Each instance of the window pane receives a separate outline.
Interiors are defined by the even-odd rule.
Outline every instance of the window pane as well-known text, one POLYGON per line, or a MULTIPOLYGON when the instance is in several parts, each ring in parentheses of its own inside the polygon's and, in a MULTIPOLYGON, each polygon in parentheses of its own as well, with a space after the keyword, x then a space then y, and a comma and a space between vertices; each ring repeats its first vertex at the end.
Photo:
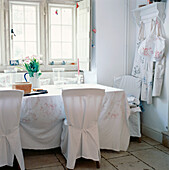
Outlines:
POLYGON ((72 42, 72 26, 63 26, 62 29, 62 41, 67 42, 72 42))
POLYGON ((56 8, 52 7, 50 11, 51 20, 51 24, 59 24, 60 26, 61 22, 61 12, 60 8, 56 8), (57 15, 56 13, 57 10, 57 15))
POLYGON ((11 58, 14 59, 22 59, 22 58, 24 55, 24 43, 22 42, 13 42, 13 54, 11 58))
POLYGON ((62 10, 62 24, 65 25, 72 25, 72 9, 68 9, 64 8, 62 10))
POLYGON ((62 58, 66 58, 71 59, 72 57, 72 43, 63 43, 62 46, 62 58))
POLYGON ((39 21, 38 23, 39 17, 38 12, 39 12, 38 8, 39 6, 36 2, 36 5, 34 2, 30 3, 29 1, 28 5, 26 2, 19 1, 21 2, 10 2, 11 6, 10 21, 12 27, 9 29, 13 29, 16 36, 13 37, 13 40, 11 40, 12 47, 11 48, 11 58, 19 59, 23 59, 23 57, 34 55, 37 55, 39 51, 39 49, 38 34, 40 30, 38 29, 39 27, 39 21), (14 3, 18 3, 19 4, 14 4, 14 3))
POLYGON ((51 41, 61 41, 61 26, 51 26, 51 41))
POLYGON ((16 41, 24 41, 24 25, 22 24, 13 24, 13 29, 16 36, 14 36, 13 40, 16 41))
POLYGON ((37 55, 37 51, 36 48, 37 50, 36 43, 30 42, 26 42, 26 54, 24 55, 28 56, 37 55))
POLYGON ((26 24, 25 27, 25 40, 28 41, 36 41, 36 34, 37 36, 36 31, 36 25, 31 24, 31 25, 26 24))
POLYGON ((23 10, 23 6, 19 5, 12 5, 12 9, 13 15, 12 14, 13 18, 13 23, 23 23, 24 21, 24 17, 23 19, 24 14, 23 10))
POLYGON ((61 58, 61 43, 51 43, 51 58, 54 59, 61 58))
POLYGON ((73 27, 72 29, 73 21, 73 9, 65 6, 66 7, 56 7, 52 6, 51 8, 50 6, 50 18, 49 22, 50 34, 49 44, 50 48, 50 58, 53 59, 72 59, 73 53, 72 43, 73 41, 73 27))
POLYGON ((36 7, 32 6, 25 6, 25 23, 36 23, 36 7))

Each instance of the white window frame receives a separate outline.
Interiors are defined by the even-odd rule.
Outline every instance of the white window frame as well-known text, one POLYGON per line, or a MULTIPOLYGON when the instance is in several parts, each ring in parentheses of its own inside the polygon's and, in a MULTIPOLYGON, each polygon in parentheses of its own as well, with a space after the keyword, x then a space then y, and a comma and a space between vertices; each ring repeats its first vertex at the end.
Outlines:
POLYGON ((0 22, 1 20, 0 27, 0 38, 1 36, 0 43, 0 67, 4 68, 6 58, 5 60, 4 56, 6 55, 5 42, 5 32, 4 25, 5 27, 4 13, 5 13, 4 0, 0 0, 0 10, 1 8, 0 13, 0 22))
POLYGON ((10 8, 9 3, 24 3, 28 4, 35 3, 39 4, 39 26, 40 34, 39 39, 40 41, 39 46, 40 44, 39 51, 39 55, 42 55, 43 64, 41 66, 41 70, 44 71, 51 71, 53 67, 65 68, 65 70, 73 71, 77 70, 77 65, 61 65, 61 63, 64 59, 60 60, 56 59, 56 64, 54 65, 50 65, 49 50, 49 35, 48 30, 49 32, 49 26, 48 21, 49 23, 48 9, 49 5, 60 7, 73 7, 74 9, 74 13, 73 18, 74 16, 73 23, 73 28, 74 34, 72 38, 73 48, 72 53, 73 51, 72 60, 64 60, 68 63, 76 63, 77 61, 77 50, 76 46, 77 37, 76 33, 77 27, 77 23, 76 12, 77 12, 75 3, 71 1, 66 2, 66 1, 61 2, 60 0, 1 0, 0 1, 2 1, 4 5, 1 4, 2 10, 0 13, 2 12, 3 18, 1 26, 1 35, 3 35, 4 36, 0 39, 1 43, 1 54, 0 72, 2 72, 6 69, 16 68, 14 67, 16 66, 11 66, 9 65, 10 57, 10 37, 11 33, 10 26, 10 20, 9 16, 10 14, 9 10, 10 8))
POLYGON ((48 3, 48 7, 47 20, 48 21, 47 24, 48 36, 46 40, 47 40, 48 47, 46 51, 47 51, 48 64, 52 61, 58 62, 59 63, 64 60, 68 62, 73 62, 77 60, 76 53, 76 17, 75 13, 76 15, 76 10, 75 5, 62 5, 54 3, 48 3), (72 10, 72 59, 67 59, 63 58, 53 59, 49 56, 51 56, 51 48, 50 31, 50 10, 52 7, 61 8, 71 8, 72 10))
MULTIPOLYGON (((12 13, 12 5, 30 6, 32 6, 36 7, 36 17, 37 21, 36 32, 37 32, 36 39, 37 40, 36 44, 37 50, 36 48, 38 57, 40 54, 40 21, 41 23, 40 18, 40 4, 36 2, 28 2, 16 1, 12 1, 10 0, 9 3, 9 7, 10 25, 9 24, 10 32, 10 55, 9 60, 13 58, 11 57, 13 52, 12 53, 13 47, 13 40, 11 40, 11 29, 13 28, 12 13)), ((25 50, 25 46, 24 49, 24 55, 26 58, 25 50)), ((24 29, 25 27, 25 22, 23 23, 24 25, 24 29)), ((25 43, 27 41, 24 41, 24 45, 25 43)), ((25 29, 24 30, 25 32, 25 29)))
POLYGON ((1 40, 2 42, 2 29, 1 31, 2 27, 1 24, 3 24, 1 23, 5 21, 2 20, 2 10, 3 12, 2 4, 2 0, 0 0, 0 10, 1 8, 0 13, 0 21, 1 19, 0 28, 0 38, 1 36, 0 43, 0 67, 2 64, 2 57, 1 59, 2 55, 2 49, 1 48, 2 44, 1 40))

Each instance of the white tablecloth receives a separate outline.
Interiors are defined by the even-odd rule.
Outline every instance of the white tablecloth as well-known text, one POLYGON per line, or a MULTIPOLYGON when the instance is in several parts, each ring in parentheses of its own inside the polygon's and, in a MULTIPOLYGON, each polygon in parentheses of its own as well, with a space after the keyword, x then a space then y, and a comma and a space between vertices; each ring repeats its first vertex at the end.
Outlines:
MULTIPOLYGON (((47 94, 31 96, 24 97, 22 105, 20 126, 21 138, 22 147, 26 149, 46 149, 58 147, 60 146, 60 140, 62 129, 62 124, 65 117, 63 102, 61 94, 62 89, 57 87, 53 85, 45 86, 44 85, 43 89, 47 89, 49 93, 47 94)), ((127 121, 130 114, 130 110, 123 90, 108 87, 100 85, 88 85, 83 84, 79 85, 74 85, 72 86, 68 85, 63 88, 75 87, 82 88, 87 87, 92 88, 96 87, 105 89, 105 96, 103 102, 103 107, 99 119, 99 125, 100 145, 102 149, 109 149, 117 151, 123 150, 127 150, 129 142, 130 135, 127 121)))

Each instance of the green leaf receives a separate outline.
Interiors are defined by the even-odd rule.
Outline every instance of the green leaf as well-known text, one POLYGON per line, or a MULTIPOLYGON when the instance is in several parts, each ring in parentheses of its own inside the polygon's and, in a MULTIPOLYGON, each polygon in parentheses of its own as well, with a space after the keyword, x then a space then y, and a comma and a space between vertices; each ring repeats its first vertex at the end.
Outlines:
MULTIPOLYGON (((30 77, 34 77, 34 73, 39 72, 40 65, 39 62, 35 59, 37 58, 32 58, 34 59, 31 59, 29 64, 27 64, 25 63, 24 65, 26 69, 27 70, 30 77)), ((38 77, 39 76, 43 73, 38 73, 38 77)))

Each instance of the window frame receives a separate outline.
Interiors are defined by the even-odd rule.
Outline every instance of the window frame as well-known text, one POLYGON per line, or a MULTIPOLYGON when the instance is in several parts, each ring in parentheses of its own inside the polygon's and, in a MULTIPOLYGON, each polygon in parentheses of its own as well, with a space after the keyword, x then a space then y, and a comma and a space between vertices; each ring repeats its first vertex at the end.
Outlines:
MULTIPOLYGON (((10 16, 9 7, 9 3, 21 3, 32 4, 36 3, 39 4, 39 30, 40 34, 39 39, 40 40, 39 45, 39 49, 40 53, 38 54, 42 55, 41 60, 42 58, 43 64, 41 64, 41 71, 51 71, 53 67, 54 69, 55 67, 60 68, 65 68, 65 71, 77 71, 77 32, 76 34, 77 28, 77 12, 75 2, 62 2, 59 0, 7 0, 1 0, 4 2, 2 10, 3 16, 3 21, 2 19, 3 24, 3 28, 2 33, 0 33, 3 37, 0 41, 2 41, 1 44, 1 54, 0 72, 2 72, 6 69, 12 69, 16 67, 17 66, 12 66, 9 64, 10 60, 10 32, 10 19, 9 14, 10 16), (67 6, 74 7, 74 13, 73 18, 74 16, 74 21, 72 26, 74 26, 73 31, 74 29, 74 34, 72 38, 74 47, 72 51, 74 53, 72 57, 74 58, 71 60, 64 60, 69 64, 63 65, 61 63, 64 59, 60 60, 56 59, 56 63, 53 65, 50 64, 49 51, 49 46, 48 19, 48 5, 50 4, 58 6, 63 6, 63 7, 67 6), (70 63, 75 63, 75 65, 71 65, 70 63)), ((90 71, 91 57, 91 52, 89 55, 89 69, 90 71)), ((92 50, 92 48, 90 44, 91 42, 89 44, 89 49, 92 50)), ((90 36, 90 40, 92 36, 92 34, 91 33, 90 36)), ((92 29, 92 26, 90 22, 90 26, 92 29)), ((90 16, 91 18, 91 14, 90 12, 90 16)), ((2 3, 1 6, 2 8, 2 3)))
MULTIPOLYGON (((57 63, 59 63, 65 60, 65 61, 69 62, 73 62, 77 60, 76 53, 76 17, 75 13, 76 15, 76 10, 75 5, 60 4, 52 3, 47 3, 47 10, 48 8, 47 17, 47 23, 46 25, 48 34, 46 40, 46 44, 48 44, 47 52, 46 54, 48 61, 48 66, 52 60, 53 61, 57 63), (53 7, 60 8, 71 8, 72 10, 72 59, 68 59, 64 58, 53 59, 50 57, 51 53, 51 49, 50 45, 51 47, 50 32, 50 15, 51 17, 50 13, 50 9, 53 7)), ((61 42, 62 44, 62 41, 61 42)))
POLYGON ((1 9, 2 9, 1 11, 0 9, 0 19, 2 22, 1 21, 0 26, 0 38, 1 36, 0 43, 0 67, 2 64, 2 48, 1 50, 2 46, 2 29, 1 31, 2 27, 1 25, 3 21, 4 23, 3 19, 2 21, 2 16, 3 9, 2 6, 2 1, 0 0, 0 8, 1 9))
MULTIPOLYGON (((1 67, 4 68, 6 63, 6 58, 2 57, 6 55, 6 49, 5 38, 6 40, 5 33, 5 4, 4 0, 0 0, 0 7, 2 10, 0 12, 0 21, 1 19, 0 28, 0 38, 1 36, 0 43, 0 67, 1 67)), ((1 72, 1 68, 0 69, 1 72)))
MULTIPOLYGON (((39 57, 41 49, 40 40, 41 31, 40 30, 40 22, 41 24, 40 17, 40 3, 34 2, 27 2, 23 1, 25 2, 19 1, 12 1, 10 0, 9 3, 9 30, 10 34, 9 39, 10 47, 9 51, 10 49, 9 56, 10 54, 9 59, 10 60, 13 58, 11 57, 13 53, 12 49, 13 51, 13 40, 11 38, 11 29, 13 28, 13 24, 16 24, 12 22, 14 21, 13 20, 12 13, 13 12, 12 9, 12 5, 20 5, 25 7, 26 6, 31 6, 36 7, 36 21, 37 19, 36 28, 36 34, 37 32, 36 39, 36 48, 37 54, 39 57)), ((24 28, 24 42, 23 40, 24 46, 24 55, 26 58, 25 49, 25 42, 28 42, 26 41, 25 40, 25 27, 26 23, 25 22, 25 17, 24 19, 24 24, 23 22, 24 28)), ((23 58, 22 59, 23 61, 23 58)))

